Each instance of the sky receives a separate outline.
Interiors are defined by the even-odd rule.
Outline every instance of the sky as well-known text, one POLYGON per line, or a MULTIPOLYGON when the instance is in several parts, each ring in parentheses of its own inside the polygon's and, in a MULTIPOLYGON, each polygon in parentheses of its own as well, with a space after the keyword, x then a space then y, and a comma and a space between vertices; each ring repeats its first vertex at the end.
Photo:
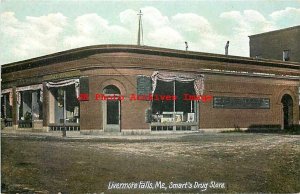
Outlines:
POLYGON ((57 52, 91 45, 112 44, 137 44, 138 18, 137 12, 142 9, 143 33, 143 45, 184 50, 185 46, 184 42, 188 41, 189 51, 194 51, 224 54, 225 43, 230 40, 229 55, 249 56, 249 35, 300 25, 300 0, 253 0, 249 1, 245 0, 234 1, 228 0, 212 0, 208 1, 200 0, 189 0, 181 1, 177 0, 153 1, 127 1, 115 0, 109 1, 97 0, 0 0, 0 65, 45 55, 57 52))

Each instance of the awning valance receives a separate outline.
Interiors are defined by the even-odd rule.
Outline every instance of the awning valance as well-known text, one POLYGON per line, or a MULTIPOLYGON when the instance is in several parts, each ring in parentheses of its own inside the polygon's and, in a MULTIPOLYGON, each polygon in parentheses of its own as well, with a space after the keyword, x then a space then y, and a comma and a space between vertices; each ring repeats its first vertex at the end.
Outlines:
POLYGON ((48 88, 55 87, 53 88, 68 86, 74 84, 75 84, 75 90, 77 99, 79 96, 79 79, 70 79, 68 80, 64 80, 56 82, 47 82, 46 85, 48 88))
POLYGON ((204 91, 204 75, 200 74, 189 74, 179 73, 161 72, 156 71, 152 74, 151 79, 152 77, 152 93, 154 93, 157 84, 157 80, 159 80, 167 82, 177 81, 182 82, 194 82, 194 88, 197 96, 198 95, 202 95, 204 91))
POLYGON ((3 89, 1 92, 1 94, 12 93, 12 88, 7 88, 9 89, 3 89))
POLYGON ((67 80, 64 80, 56 82, 47 82, 46 85, 48 88, 55 87, 62 87, 72 85, 72 84, 79 85, 79 79, 71 79, 67 80))
POLYGON ((24 91, 33 90, 42 90, 43 88, 42 84, 38 84, 36 85, 31 85, 22 87, 18 87, 16 88, 16 92, 24 91))
POLYGON ((40 90, 40 101, 43 102, 43 85, 41 84, 35 84, 37 85, 32 85, 20 87, 17 87, 16 90, 17 102, 20 106, 21 102, 21 93, 19 92, 30 91, 40 90))

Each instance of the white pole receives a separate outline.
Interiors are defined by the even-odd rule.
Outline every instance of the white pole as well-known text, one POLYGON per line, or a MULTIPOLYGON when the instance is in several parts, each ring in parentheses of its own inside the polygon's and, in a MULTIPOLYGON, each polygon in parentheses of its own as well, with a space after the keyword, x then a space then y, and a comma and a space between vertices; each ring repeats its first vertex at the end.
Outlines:
POLYGON ((62 91, 64 91, 63 96, 64 100, 63 101, 63 137, 66 137, 66 88, 62 91))
MULTIPOLYGON (((173 111, 175 115, 176 106, 175 108, 175 97, 173 100, 173 111)), ((173 87, 173 95, 174 97, 176 93, 175 88, 175 82, 174 80, 173 87)))

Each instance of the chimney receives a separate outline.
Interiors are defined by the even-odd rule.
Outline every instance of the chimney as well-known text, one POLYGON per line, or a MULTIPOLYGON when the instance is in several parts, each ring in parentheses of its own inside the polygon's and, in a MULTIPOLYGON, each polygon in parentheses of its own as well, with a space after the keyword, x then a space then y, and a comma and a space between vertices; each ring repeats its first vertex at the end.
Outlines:
POLYGON ((188 44, 185 40, 186 50, 187 52, 188 50, 188 44))
POLYGON ((228 55, 229 46, 229 42, 228 40, 225 46, 225 55, 228 55))

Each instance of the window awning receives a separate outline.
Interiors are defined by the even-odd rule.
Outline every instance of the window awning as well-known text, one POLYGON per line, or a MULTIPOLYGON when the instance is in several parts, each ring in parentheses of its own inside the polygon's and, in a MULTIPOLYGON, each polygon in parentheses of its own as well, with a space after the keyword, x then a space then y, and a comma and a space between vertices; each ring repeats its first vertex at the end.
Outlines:
POLYGON ((1 92, 1 94, 12 93, 12 88, 7 88, 9 89, 3 89, 1 92))
POLYGON ((151 79, 152 77, 152 93, 154 93, 157 84, 157 80, 159 80, 167 82, 177 81, 182 82, 194 82, 194 87, 196 95, 202 95, 204 91, 204 75, 202 74, 190 74, 178 73, 162 72, 156 71, 152 74, 151 79))
POLYGON ((18 87, 16 88, 16 92, 24 91, 33 90, 40 90, 38 89, 42 90, 43 88, 42 84, 38 84, 36 85, 31 85, 22 87, 18 87))
POLYGON ((46 85, 48 88, 55 87, 61 87, 68 86, 74 84, 79 86, 79 79, 67 79, 69 80, 65 80, 56 82, 47 82, 46 85))
POLYGON ((28 91, 40 90, 40 101, 43 102, 43 85, 41 84, 37 84, 35 85, 31 85, 27 86, 19 87, 16 88, 17 104, 19 104, 20 106, 21 100, 21 93, 19 92, 28 91))
POLYGON ((56 82, 47 82, 46 85, 48 88, 54 88, 68 86, 74 84, 75 84, 75 90, 77 99, 79 96, 79 79, 67 79, 69 80, 64 80, 56 82))

